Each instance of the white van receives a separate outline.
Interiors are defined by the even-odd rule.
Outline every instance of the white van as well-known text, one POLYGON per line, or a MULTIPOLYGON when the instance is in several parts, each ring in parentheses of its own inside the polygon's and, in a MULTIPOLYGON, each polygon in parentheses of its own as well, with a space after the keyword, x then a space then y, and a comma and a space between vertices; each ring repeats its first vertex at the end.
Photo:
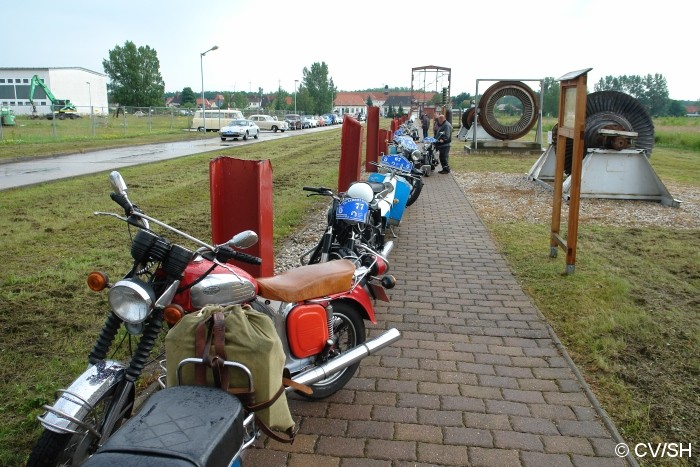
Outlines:
POLYGON ((231 120, 240 119, 244 119, 242 112, 238 110, 224 110, 213 109, 205 111, 203 119, 202 110, 197 110, 193 117, 192 124, 192 128, 198 131, 204 131, 205 126, 207 131, 217 131, 221 128, 228 125, 231 120))

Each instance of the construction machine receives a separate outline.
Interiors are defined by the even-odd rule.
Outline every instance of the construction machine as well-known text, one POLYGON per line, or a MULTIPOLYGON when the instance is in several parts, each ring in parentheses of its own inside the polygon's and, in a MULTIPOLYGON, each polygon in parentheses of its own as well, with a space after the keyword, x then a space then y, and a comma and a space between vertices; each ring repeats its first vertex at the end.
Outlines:
POLYGON ((40 89, 45 93, 46 97, 51 103, 52 112, 45 117, 52 119, 56 116, 62 120, 66 118, 74 119, 79 117, 76 107, 67 99, 57 99, 43 81, 36 75, 34 75, 31 80, 30 85, 29 100, 32 106, 32 118, 39 118, 34 101, 34 95, 38 87, 40 89))

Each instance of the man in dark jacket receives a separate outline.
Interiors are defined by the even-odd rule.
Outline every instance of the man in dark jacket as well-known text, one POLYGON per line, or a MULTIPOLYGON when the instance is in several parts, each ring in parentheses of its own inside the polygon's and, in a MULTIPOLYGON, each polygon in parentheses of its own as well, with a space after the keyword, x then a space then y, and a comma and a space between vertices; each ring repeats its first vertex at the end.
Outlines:
POLYGON ((436 145, 438 149, 440 162, 442 169, 437 173, 446 174, 450 173, 449 162, 449 155, 451 144, 451 139, 453 127, 450 122, 446 120, 445 116, 441 114, 438 117, 438 126, 436 130, 436 137, 437 141, 436 145))
POLYGON ((428 135, 428 134, 430 119, 427 114, 428 113, 423 113, 421 116, 421 124, 423 132, 423 139, 425 139, 428 135))

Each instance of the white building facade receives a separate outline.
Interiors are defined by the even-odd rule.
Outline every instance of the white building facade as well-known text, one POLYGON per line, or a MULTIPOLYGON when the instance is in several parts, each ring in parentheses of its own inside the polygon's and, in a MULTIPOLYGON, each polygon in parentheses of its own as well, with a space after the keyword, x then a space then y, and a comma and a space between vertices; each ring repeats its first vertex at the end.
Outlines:
MULTIPOLYGON (((95 114, 108 114, 107 75, 78 67, 38 68, 10 68, 0 67, 0 105, 11 108, 16 115, 28 115, 32 113, 32 105, 30 101, 30 86, 34 74, 42 81, 56 99, 69 100, 77 108, 78 114, 91 115, 91 105, 95 114)), ((43 91, 37 87, 33 99, 36 110, 39 115, 51 113, 51 102, 43 91)))

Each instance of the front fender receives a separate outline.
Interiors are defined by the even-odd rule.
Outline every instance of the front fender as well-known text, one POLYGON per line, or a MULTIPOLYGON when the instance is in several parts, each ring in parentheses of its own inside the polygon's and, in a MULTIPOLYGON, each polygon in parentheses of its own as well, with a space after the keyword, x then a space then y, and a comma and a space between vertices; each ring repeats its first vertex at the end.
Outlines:
POLYGON ((44 405, 45 413, 37 418, 46 429, 59 433, 76 433, 78 428, 86 429, 83 422, 87 414, 102 397, 123 379, 125 366, 121 362, 106 360, 91 366, 66 389, 56 391, 60 396, 52 406, 44 405))

